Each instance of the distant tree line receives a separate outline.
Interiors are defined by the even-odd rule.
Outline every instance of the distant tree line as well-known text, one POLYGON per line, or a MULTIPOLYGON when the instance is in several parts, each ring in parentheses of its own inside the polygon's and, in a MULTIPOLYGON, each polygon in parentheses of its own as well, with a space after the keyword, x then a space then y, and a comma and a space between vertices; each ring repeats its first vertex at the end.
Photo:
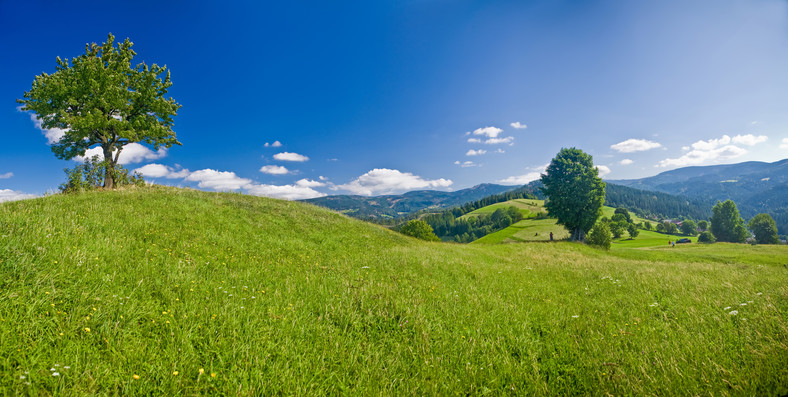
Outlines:
POLYGON ((674 219, 688 218, 693 219, 705 219, 710 216, 710 212, 706 206, 694 201, 668 194, 659 192, 641 190, 619 185, 608 183, 606 187, 605 205, 612 207, 620 207, 627 208, 640 217, 654 220, 667 218, 674 219))

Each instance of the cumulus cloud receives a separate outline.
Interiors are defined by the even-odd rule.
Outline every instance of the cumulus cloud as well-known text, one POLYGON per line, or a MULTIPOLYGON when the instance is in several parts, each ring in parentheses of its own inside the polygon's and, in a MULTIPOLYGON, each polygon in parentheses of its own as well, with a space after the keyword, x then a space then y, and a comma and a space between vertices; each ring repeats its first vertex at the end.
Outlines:
POLYGON ((714 148, 709 150, 695 149, 678 158, 670 158, 663 160, 658 163, 658 167, 671 167, 669 166, 681 167, 691 165, 695 165, 711 161, 722 161, 732 159, 743 155, 747 153, 747 150, 734 145, 725 145, 725 146, 714 148))
POLYGON ((458 161, 455 161, 454 164, 464 168, 478 166, 477 164, 472 161, 466 161, 462 162, 458 161))
POLYGON ((249 179, 239 177, 234 172, 213 170, 214 169, 205 169, 201 170, 195 171, 185 178, 186 181, 198 182, 198 187, 222 191, 225 190, 237 190, 249 186, 253 182, 249 179))
POLYGON ((611 172, 610 168, 604 165, 597 165, 596 168, 598 169, 599 173, 599 177, 603 177, 607 175, 611 172))
MULTIPOLYGON (((57 143, 65 134, 66 130, 60 129, 61 128, 44 129, 42 125, 42 121, 37 118, 35 112, 24 112, 27 113, 33 123, 34 123, 35 127, 39 129, 47 139, 47 144, 51 145, 57 143)), ((22 111, 22 105, 16 108, 18 111, 22 111)))
POLYGON ((506 144, 513 145, 513 143, 514 137, 510 136, 509 137, 495 138, 490 138, 484 141, 485 144, 506 144))
POLYGON ((656 142, 643 139, 629 139, 624 141, 610 146, 613 150, 624 153, 629 153, 633 152, 646 151, 652 149, 661 147, 662 145, 656 142))
POLYGON ((753 146, 759 143, 764 142, 768 140, 768 136, 762 135, 756 136, 752 134, 747 134, 745 135, 738 135, 732 138, 731 142, 735 144, 740 144, 749 146, 753 146))
POLYGON ((469 138, 467 141, 467 142, 472 143, 480 143, 482 142, 481 139, 475 138, 469 138))
POLYGON ((623 159, 618 163, 621 165, 629 165, 633 163, 633 160, 629 159, 623 159))
POLYGON ((726 135, 716 139, 702 140, 697 141, 691 145, 691 150, 679 158, 670 158, 663 160, 658 163, 658 167, 667 167, 674 166, 678 167, 705 163, 705 162, 730 160, 748 153, 747 150, 735 145, 741 145, 752 146, 767 141, 768 137, 764 135, 759 135, 747 134, 745 135, 737 135, 733 137, 726 135))
POLYGON ((136 169, 133 171, 139 173, 146 177, 153 178, 161 178, 174 179, 185 178, 191 174, 188 169, 178 169, 160 164, 152 163, 136 169))
POLYGON ((475 150, 471 149, 466 152, 466 156, 475 156, 484 154, 488 151, 484 150, 475 150))
POLYGON ((256 184, 251 184, 246 187, 248 193, 252 195, 270 197, 291 200, 299 200, 326 196, 326 194, 317 191, 308 186, 296 185, 278 185, 256 184))
POLYGON ((38 196, 31 194, 26 194, 21 192, 15 191, 8 189, 0 189, 0 202, 4 202, 21 200, 25 199, 34 198, 38 196))
POLYGON ((335 190, 347 190, 355 194, 363 195, 386 194, 416 189, 431 188, 442 188, 449 187, 453 182, 447 179, 428 180, 408 172, 404 173, 398 170, 382 168, 384 169, 374 169, 360 176, 349 183, 332 187, 335 190))
POLYGON ((523 185, 539 179, 541 175, 546 169, 549 164, 546 164, 541 166, 528 168, 527 170, 528 172, 524 174, 515 176, 511 176, 507 178, 496 181, 498 183, 509 185, 523 185))
POLYGON ((272 143, 265 142, 264 147, 281 147, 282 145, 282 143, 281 142, 277 140, 272 143))
POLYGON ((297 186, 304 187, 319 187, 324 186, 327 184, 322 182, 313 180, 306 179, 302 179, 297 181, 296 181, 295 185, 297 186))
POLYGON ((781 148, 779 149, 788 149, 788 138, 783 138, 779 147, 781 148))
POLYGON ((308 161, 309 159, 308 157, 300 154, 288 152, 284 152, 273 155, 273 158, 277 160, 283 161, 302 162, 308 161))
POLYGON ((527 125, 526 124, 522 124, 518 121, 510 124, 513 128, 518 129, 526 129, 527 127, 527 125))
POLYGON ((259 171, 263 173, 274 175, 284 175, 289 173, 290 172, 287 168, 283 166, 270 165, 266 165, 261 167, 259 171))
POLYGON ((10 178, 14 176, 13 172, 8 172, 6 173, 0 174, 0 179, 6 179, 10 178))
MULTIPOLYGON (((155 152, 149 148, 139 143, 131 143, 124 146, 118 159, 118 164, 131 164, 160 159, 167 155, 167 148, 161 148, 155 152)), ((101 147, 94 147, 86 151, 84 156, 78 156, 73 159, 80 161, 84 161, 85 159, 97 156, 102 160, 104 159, 103 152, 101 147)), ((112 156, 116 153, 115 149, 112 156)))
POLYGON ((487 126, 489 127, 480 128, 473 131, 473 135, 481 135, 485 136, 489 138, 496 138, 503 130, 499 128, 491 126, 487 126))

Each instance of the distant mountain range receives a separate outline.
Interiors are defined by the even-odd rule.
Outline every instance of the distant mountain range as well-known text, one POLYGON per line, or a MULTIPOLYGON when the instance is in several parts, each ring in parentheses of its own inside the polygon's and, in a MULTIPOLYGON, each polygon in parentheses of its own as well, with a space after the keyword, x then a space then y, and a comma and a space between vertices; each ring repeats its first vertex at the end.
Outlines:
POLYGON ((733 200, 744 218, 748 219, 759 213, 769 213, 775 220, 782 235, 788 233, 788 158, 773 163, 759 162, 747 162, 723 165, 686 167, 664 172, 652 177, 626 180, 611 180, 607 182, 639 189, 661 192, 684 197, 697 204, 710 208, 718 201, 733 200))
POLYGON ((429 190, 413 191, 398 195, 370 196, 348 195, 336 195, 304 200, 306 202, 332 209, 357 218, 389 218, 401 216, 424 209, 442 209, 456 206, 481 199, 485 197, 520 188, 519 186, 508 186, 493 184, 481 184, 470 188, 450 192, 429 190))
MULTIPOLYGON (((780 234, 788 234, 788 159, 771 163, 761 162, 748 162, 724 165, 686 167, 664 172, 652 177, 624 180, 607 180, 606 206, 625 207, 645 216, 664 217, 684 216, 696 219, 705 219, 710 216, 711 208, 716 202, 731 199, 735 201, 742 215, 746 219, 763 212, 770 214, 777 223, 780 234)), ((339 195, 310 199, 305 201, 341 212, 357 218, 394 218, 425 209, 445 209, 505 192, 522 189, 542 198, 539 180, 524 186, 507 186, 492 184, 483 184, 453 192, 433 191, 414 191, 398 195, 375 196, 339 195)))

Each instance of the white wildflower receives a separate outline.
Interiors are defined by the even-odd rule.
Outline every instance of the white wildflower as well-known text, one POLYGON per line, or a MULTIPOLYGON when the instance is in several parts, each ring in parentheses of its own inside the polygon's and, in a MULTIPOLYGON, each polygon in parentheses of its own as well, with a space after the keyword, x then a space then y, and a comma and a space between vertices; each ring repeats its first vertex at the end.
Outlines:
POLYGON ((580 316, 578 315, 573 315, 572 318, 577 318, 580 316))
POLYGON ((733 315, 734 316, 738 314, 738 311, 736 310, 734 310, 730 312, 729 315, 733 315))
POLYGON ((58 372, 54 372, 53 371, 52 376, 60 376, 60 373, 58 372))
POLYGON ((732 308, 729 306, 727 307, 725 307, 724 310, 726 310, 726 311, 732 308))

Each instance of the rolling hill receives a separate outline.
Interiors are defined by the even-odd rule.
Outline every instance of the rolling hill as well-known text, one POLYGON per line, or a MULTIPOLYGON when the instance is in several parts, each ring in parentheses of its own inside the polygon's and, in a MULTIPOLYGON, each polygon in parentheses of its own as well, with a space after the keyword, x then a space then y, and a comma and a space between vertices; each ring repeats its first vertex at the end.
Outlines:
POLYGON ((517 187, 492 184, 481 184, 473 187, 452 192, 425 190, 408 192, 400 195, 369 196, 347 195, 336 195, 304 200, 306 202, 328 208, 348 215, 357 218, 365 219, 370 218, 389 218, 401 216, 424 209, 440 209, 452 207, 493 195, 516 189, 517 187))
POLYGON ((632 394, 777 395, 788 393, 786 333, 788 326, 788 274, 783 267, 788 247, 721 244, 670 248, 635 248, 606 252, 571 243, 478 245, 427 243, 312 205, 241 195, 158 187, 48 197, 0 204, 0 394, 7 395, 205 395, 326 395, 343 394, 380 395, 513 394, 517 395, 632 394))

